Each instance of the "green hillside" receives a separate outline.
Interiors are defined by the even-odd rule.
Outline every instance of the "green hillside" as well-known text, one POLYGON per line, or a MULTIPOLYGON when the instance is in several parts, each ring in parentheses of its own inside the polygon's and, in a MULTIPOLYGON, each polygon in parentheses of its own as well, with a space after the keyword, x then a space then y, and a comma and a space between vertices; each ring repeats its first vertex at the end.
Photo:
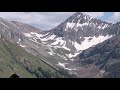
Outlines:
POLYGON ((59 73, 59 71, 58 71, 52 67, 45 63, 35 56, 29 53, 22 48, 18 45, 14 43, 12 43, 6 40, 0 39, 0 78, 9 78, 12 74, 16 73, 17 74, 22 78, 50 78, 59 77, 63 78, 61 77, 67 77, 64 75, 59 73))

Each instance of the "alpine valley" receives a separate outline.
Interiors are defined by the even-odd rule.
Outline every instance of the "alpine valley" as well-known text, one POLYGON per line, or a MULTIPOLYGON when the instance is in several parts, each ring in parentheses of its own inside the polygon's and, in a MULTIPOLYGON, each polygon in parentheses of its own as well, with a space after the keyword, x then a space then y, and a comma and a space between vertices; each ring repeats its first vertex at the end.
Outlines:
POLYGON ((16 73, 17 74, 22 78, 120 78, 120 24, 119 22, 115 23, 111 23, 107 22, 94 18, 91 16, 84 14, 80 12, 77 12, 71 16, 66 20, 54 28, 50 30, 40 30, 30 25, 23 23, 15 21, 9 21, 2 18, 0 18, 0 77, 3 78, 9 78, 12 74, 16 73))

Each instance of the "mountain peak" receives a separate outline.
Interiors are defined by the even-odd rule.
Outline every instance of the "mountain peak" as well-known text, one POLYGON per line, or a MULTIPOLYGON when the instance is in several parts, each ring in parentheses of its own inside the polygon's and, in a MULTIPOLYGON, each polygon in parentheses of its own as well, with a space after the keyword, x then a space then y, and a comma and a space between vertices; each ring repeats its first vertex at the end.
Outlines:
POLYGON ((78 17, 82 16, 86 17, 84 16, 88 17, 93 18, 93 17, 89 15, 82 12, 77 12, 73 15, 76 16, 80 16, 78 17))
POLYGON ((82 23, 90 21, 90 20, 94 18, 90 16, 81 12, 78 12, 74 14, 66 20, 68 22, 75 23, 79 22, 82 23))

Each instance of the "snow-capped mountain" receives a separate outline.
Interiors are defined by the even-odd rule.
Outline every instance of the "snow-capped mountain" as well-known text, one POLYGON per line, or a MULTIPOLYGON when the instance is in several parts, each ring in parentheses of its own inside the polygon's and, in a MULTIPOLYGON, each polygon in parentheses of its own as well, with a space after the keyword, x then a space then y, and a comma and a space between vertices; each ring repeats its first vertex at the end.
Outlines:
MULTIPOLYGON (((74 14, 65 21, 56 27, 48 31, 44 31, 44 33, 40 34, 39 34, 35 32, 24 33, 25 36, 29 38, 34 38, 34 42, 38 43, 37 40, 38 38, 41 42, 41 43, 51 48, 51 47, 55 49, 61 48, 66 50, 70 53, 62 57, 66 58, 66 60, 74 60, 69 58, 71 58, 74 57, 80 53, 81 51, 93 46, 106 40, 112 37, 114 35, 109 33, 104 29, 109 28, 114 24, 103 21, 100 20, 92 17, 88 15, 84 14, 80 12, 74 14)), ((55 54, 52 50, 49 54, 53 55, 55 54)))
MULTIPOLYGON (((48 31, 44 31, 38 32, 35 31, 23 32, 24 36, 28 38, 28 39, 36 44, 33 45, 39 44, 37 45, 41 45, 42 49, 45 47, 46 47, 48 51, 47 54, 48 54, 53 57, 56 56, 57 56, 64 60, 64 62, 68 62, 69 60, 73 61, 74 60, 73 58, 79 54, 82 50, 85 50, 98 44, 101 43, 106 40, 114 36, 115 33, 111 33, 112 31, 110 33, 110 28, 115 25, 114 24, 99 20, 99 19, 94 18, 91 16, 84 14, 80 12, 74 14, 65 21, 56 27, 48 31), (65 51, 61 53, 59 52, 58 54, 58 50, 61 50, 60 49, 65 51)), ((40 53, 41 53, 38 48, 35 48, 39 46, 34 46, 34 48, 40 53)), ((57 61, 56 63, 58 63, 57 61)))
MULTIPOLYGON (((33 54, 34 55, 42 58, 46 60, 46 62, 50 64, 56 66, 54 67, 60 66, 70 71, 74 71, 78 70, 75 65, 76 65, 76 62, 78 62, 79 58, 78 59, 79 54, 83 52, 85 50, 96 47, 96 45, 97 45, 106 41, 112 38, 118 34, 120 33, 120 24, 119 22, 115 24, 106 22, 92 17, 92 16, 87 15, 80 12, 78 12, 74 14, 62 23, 57 26, 54 28, 48 31, 43 31, 36 28, 30 25, 23 23, 15 21, 8 21, 4 19, 0 18, 0 33, 1 37, 4 37, 8 39, 9 41, 17 43, 19 45, 28 52, 33 54)), ((86 70, 91 72, 96 66, 90 66, 89 70, 86 70)), ((89 75, 94 76, 99 73, 99 68, 94 70, 98 70, 98 73, 95 72, 95 75, 91 74, 89 75)), ((84 72, 84 67, 81 67, 78 69, 82 70, 80 73, 84 72)), ((83 76, 80 77, 86 77, 86 76, 82 74, 83 76)))
POLYGON ((112 24, 113 23, 108 23, 91 17, 91 16, 78 12, 79 13, 76 13, 70 17, 64 22, 59 25, 51 30, 46 32, 46 36, 44 37, 48 40, 51 40, 51 44, 50 42, 49 45, 54 46, 60 47, 70 51, 74 53, 77 52, 81 51, 79 50, 84 50, 92 46, 104 41, 105 40, 113 36, 107 33, 106 34, 104 33, 105 31, 103 30, 111 26, 112 24))
MULTIPOLYGON (((29 38, 34 38, 34 42, 38 43, 37 40, 38 39, 45 45, 47 45, 49 47, 58 48, 62 48, 70 52, 72 52, 66 57, 70 58, 77 55, 82 50, 84 50, 92 46, 102 42, 107 39, 111 38, 113 36, 107 33, 104 33, 106 28, 111 27, 112 23, 110 23, 103 21, 100 20, 92 17, 88 15, 79 12, 77 13, 76 13, 70 17, 65 21, 56 27, 51 30, 47 31, 43 31, 45 32, 41 34, 39 34, 35 32, 24 33, 25 36, 29 38)), ((52 52, 49 54, 53 55, 54 53, 52 52)))

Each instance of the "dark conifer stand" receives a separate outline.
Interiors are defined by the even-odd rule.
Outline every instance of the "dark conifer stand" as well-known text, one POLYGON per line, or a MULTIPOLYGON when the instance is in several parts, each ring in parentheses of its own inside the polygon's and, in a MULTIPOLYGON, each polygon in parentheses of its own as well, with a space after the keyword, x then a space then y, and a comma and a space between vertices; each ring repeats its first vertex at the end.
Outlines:
POLYGON ((20 78, 18 75, 14 74, 9 78, 20 78))

